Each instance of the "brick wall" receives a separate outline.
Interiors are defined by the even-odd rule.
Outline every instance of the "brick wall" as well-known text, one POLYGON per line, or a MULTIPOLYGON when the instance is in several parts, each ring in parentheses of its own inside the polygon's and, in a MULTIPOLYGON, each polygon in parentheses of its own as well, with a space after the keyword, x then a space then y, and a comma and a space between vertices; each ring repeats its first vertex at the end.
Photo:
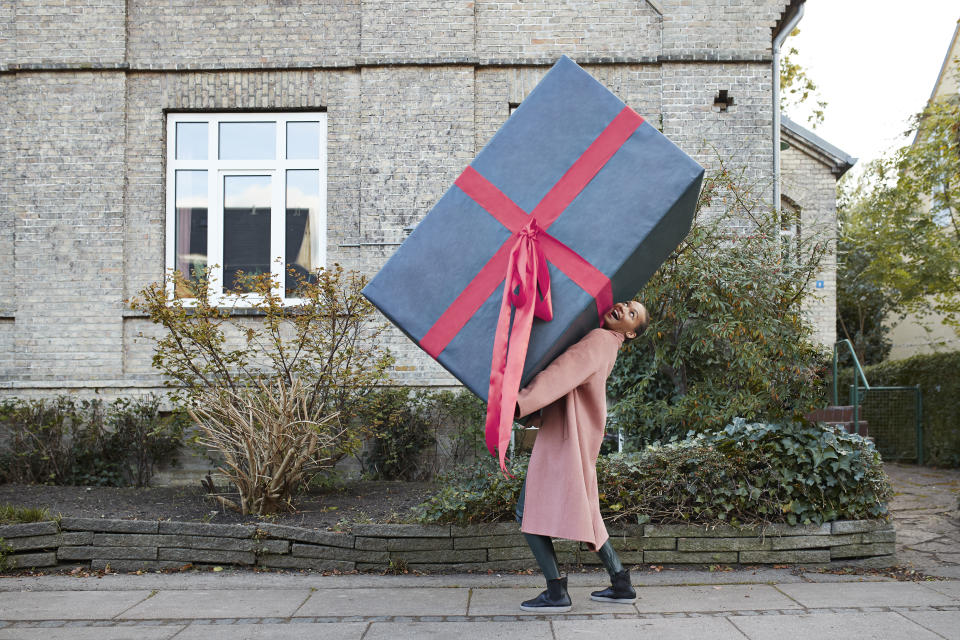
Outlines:
POLYGON ((16 123, 11 138, 17 181, 12 205, 15 215, 14 228, 16 325, 13 370, 4 371, 4 377, 25 380, 70 381, 80 378, 93 381, 117 379, 122 371, 120 354, 123 266, 122 261, 123 243, 125 74, 119 73, 69 73, 34 73, 18 75, 13 111, 16 123))
MULTIPOLYGON (((404 237, 403 228, 416 223, 508 116, 510 103, 520 103, 560 53, 569 54, 708 169, 715 165, 714 147, 760 183, 772 184, 770 29, 787 0, 663 1, 663 17, 649 3, 577 0, 490 2, 404 0, 376 2, 310 0, 245 3, 234 0, 72 0, 58 3, 29 0, 0 8, 0 152, 0 379, 8 381, 4 393, 39 394, 81 383, 113 393, 142 391, 160 384, 150 367, 149 322, 124 310, 123 300, 161 276, 164 267, 165 113, 169 110, 243 110, 326 109, 328 116, 328 260, 374 274, 404 237), (712 104, 720 88, 734 97, 735 105, 724 112, 712 104)), ((454 380, 396 330, 385 339, 398 357, 397 380, 418 385, 450 385, 454 380)))
POLYGON ((14 0, 12 10, 14 38, 15 42, 9 50, 17 63, 32 65, 77 64, 115 65, 125 61, 125 0, 14 0))
POLYGON ((343 66, 352 65, 359 51, 360 31, 360 0, 311 0, 256 2, 241 0, 129 0, 129 63, 136 68, 199 68, 208 69, 343 66))
POLYGON ((474 1, 469 0, 376 0, 364 2, 361 21, 360 55, 365 62, 380 64, 390 61, 425 60, 463 60, 474 56, 476 38, 474 1))
POLYGON ((695 58, 724 60, 735 59, 758 59, 771 54, 772 48, 771 30, 776 24, 787 3, 769 2, 758 3, 753 0, 663 0, 662 54, 669 57, 686 59, 695 58))
POLYGON ((648 3, 640 1, 607 1, 584 2, 577 0, 521 0, 493 1, 479 0, 476 4, 477 55, 482 59, 511 61, 520 58, 548 61, 565 54, 575 58, 582 56, 614 60, 635 59, 654 59, 659 52, 661 19, 648 3))
POLYGON ((815 279, 823 282, 823 288, 816 288, 816 280, 810 284, 809 291, 812 295, 805 307, 806 314, 815 329, 814 340, 827 349, 831 349, 836 339, 836 177, 832 172, 830 166, 795 145, 781 152, 782 195, 799 205, 801 232, 804 240, 814 237, 829 244, 829 250, 815 279))

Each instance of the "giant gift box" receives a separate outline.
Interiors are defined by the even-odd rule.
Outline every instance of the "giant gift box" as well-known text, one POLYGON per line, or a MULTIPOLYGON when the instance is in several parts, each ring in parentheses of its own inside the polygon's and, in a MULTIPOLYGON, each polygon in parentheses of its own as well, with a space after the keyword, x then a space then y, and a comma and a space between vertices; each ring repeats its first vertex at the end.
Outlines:
POLYGON ((565 349, 600 324, 600 316, 616 301, 632 299, 689 231, 704 169, 570 59, 562 56, 362 292, 369 300, 422 348, 488 404, 487 444, 500 450, 501 465, 509 435, 517 391, 565 349), (504 280, 509 280, 513 295, 504 296, 504 280))

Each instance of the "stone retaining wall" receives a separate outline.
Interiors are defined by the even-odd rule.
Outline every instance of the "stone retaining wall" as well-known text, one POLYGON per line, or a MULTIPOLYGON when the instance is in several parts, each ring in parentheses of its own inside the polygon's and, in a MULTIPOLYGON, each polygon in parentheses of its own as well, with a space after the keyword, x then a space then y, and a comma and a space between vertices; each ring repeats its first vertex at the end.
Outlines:
MULTIPOLYGON (((328 532, 268 523, 253 525, 228 525, 138 520, 114 520, 66 517, 56 521, 0 526, 0 543, 8 568, 48 567, 63 564, 84 564, 95 570, 109 567, 122 571, 178 568, 187 565, 234 565, 278 568, 351 571, 396 568, 426 571, 505 570, 535 568, 535 562, 515 522, 466 526, 373 524, 354 525, 350 531, 328 532)), ((793 527, 775 524, 764 529, 683 525, 639 525, 611 531, 611 541, 625 564, 714 564, 819 563, 863 557, 892 556, 895 550, 895 533, 891 522, 862 520, 793 527)), ((559 562, 566 564, 599 565, 598 557, 577 542, 557 541, 556 546, 559 562)))

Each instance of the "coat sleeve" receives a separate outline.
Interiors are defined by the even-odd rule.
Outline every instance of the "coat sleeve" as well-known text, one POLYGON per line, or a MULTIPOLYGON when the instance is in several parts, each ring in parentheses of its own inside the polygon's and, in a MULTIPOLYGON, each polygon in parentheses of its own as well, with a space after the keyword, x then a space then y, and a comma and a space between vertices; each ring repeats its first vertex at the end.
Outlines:
POLYGON ((600 331, 595 330, 569 348, 544 369, 523 389, 519 392, 517 404, 521 418, 554 402, 578 387, 600 370, 603 362, 602 354, 604 337, 600 331))

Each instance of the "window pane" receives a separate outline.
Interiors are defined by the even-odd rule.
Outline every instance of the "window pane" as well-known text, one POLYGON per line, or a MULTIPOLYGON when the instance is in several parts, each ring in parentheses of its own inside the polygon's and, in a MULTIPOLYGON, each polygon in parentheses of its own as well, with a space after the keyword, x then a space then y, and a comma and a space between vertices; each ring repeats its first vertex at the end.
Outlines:
POLYGON ((204 122, 178 122, 176 126, 176 145, 175 157, 179 160, 208 160, 208 124, 204 122))
POLYGON ((269 176, 244 176, 224 176, 224 217, 223 222, 224 290, 242 292, 251 290, 235 281, 239 272, 247 275, 270 273, 270 224, 271 202, 271 180, 269 176))
MULTIPOLYGON (((183 275, 193 280, 198 279, 203 273, 207 265, 207 217, 208 205, 207 172, 202 170, 192 171, 175 171, 175 208, 176 212, 175 227, 175 268, 183 275)), ((182 297, 193 297, 194 293, 184 286, 176 291, 176 295, 182 297)))
POLYGON ((219 158, 226 160, 266 160, 275 159, 276 151, 276 122, 221 122, 219 126, 219 158))
POLYGON ((286 134, 287 148, 286 159, 318 159, 320 143, 320 122, 288 122, 286 134))
POLYGON ((285 283, 286 295, 293 295, 297 286, 298 278, 305 278, 314 282, 316 270, 323 265, 319 264, 319 244, 323 238, 320 216, 320 187, 318 170, 288 170, 286 178, 285 258, 286 256, 285 283))

